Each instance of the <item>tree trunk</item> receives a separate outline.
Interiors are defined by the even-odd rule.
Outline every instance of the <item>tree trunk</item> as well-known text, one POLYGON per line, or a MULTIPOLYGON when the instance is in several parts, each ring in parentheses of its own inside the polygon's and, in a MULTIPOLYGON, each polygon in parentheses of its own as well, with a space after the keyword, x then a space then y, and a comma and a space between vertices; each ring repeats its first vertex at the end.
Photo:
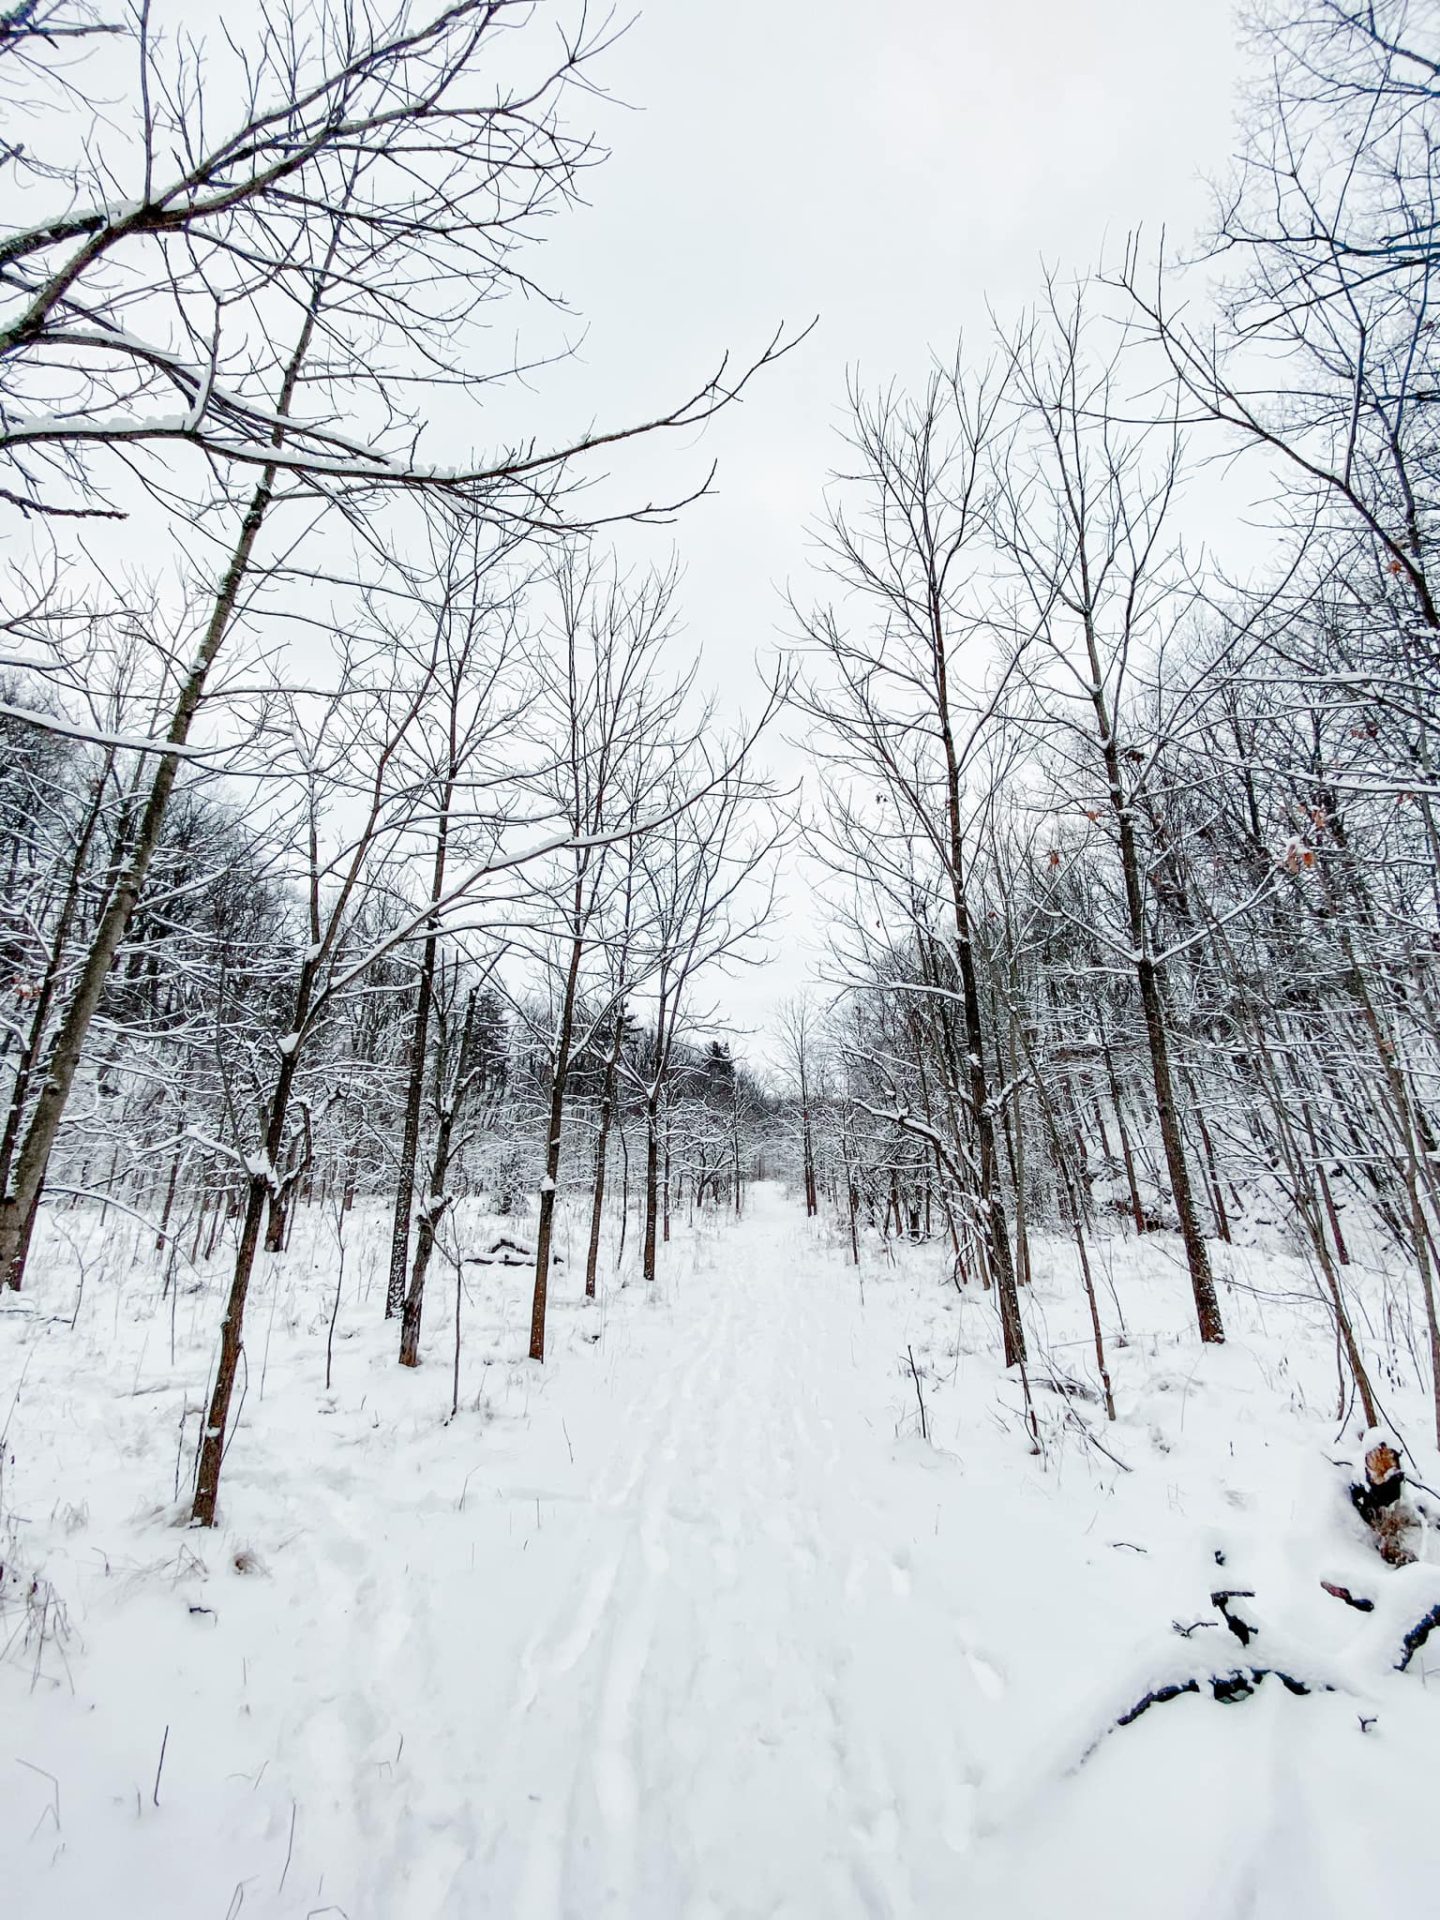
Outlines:
POLYGON ((230 1406, 239 1362, 243 1349, 243 1316, 253 1264, 258 1250, 270 1185, 262 1175, 250 1177, 246 1211, 221 1336, 221 1350, 198 1459, 192 1515, 193 1524, 210 1527, 216 1522, 220 1476, 223 1463, 230 1406))
POLYGON ((1205 1242, 1199 1226, 1174 1098, 1161 992, 1153 961, 1143 953, 1136 969, 1151 1058, 1159 1127, 1191 1282, 1201 1342, 1218 1344, 1224 1341, 1223 1327, 1205 1242))
POLYGON ((414 1261, 402 1310, 399 1363, 412 1368, 418 1365, 425 1285, 439 1222, 451 1203, 446 1192, 454 1127, 466 1084, 467 1067, 479 990, 472 988, 468 995, 452 1082, 444 1107, 440 1114, 428 1191, 418 1217, 414 1261))
MULTIPOLYGON (((215 1524, 231 1399, 243 1344, 244 1312, 267 1204, 275 1186, 275 1171, 281 1152, 300 1048, 297 1040, 282 1052, 267 1124, 263 1166, 249 1175, 245 1212, 222 1330, 221 1350, 198 1458, 192 1518, 193 1524, 209 1527, 215 1524)), ((317 963, 308 959, 301 969, 289 1035, 301 1035, 309 1010, 317 963)))
POLYGON ((979 1204, 988 1263, 996 1285, 1006 1368, 1022 1363, 1027 1355, 999 1173, 994 1120, 990 1104, 985 1065, 985 1037, 965 886, 965 856, 961 820, 961 778, 950 716, 942 596, 937 585, 931 585, 931 642, 939 718, 946 765, 946 798, 952 907, 968 1061, 969 1100, 979 1146, 980 1176, 979 1204))
POLYGON ((1131 1211, 1137 1236, 1147 1232, 1147 1220, 1138 1187, 1133 1152, 1123 1113, 1121 1091, 1111 1052, 1107 1043, 1103 1046, 1110 1091, 1129 1195, 1131 1211))
POLYGON ((617 1012, 614 1039, 606 1065, 596 1142, 591 1214, 586 1266, 585 1295, 592 1300, 596 1296, 599 1254, 605 1194, 608 1143, 613 1117, 619 1063, 624 1037, 624 1010, 622 1006, 617 1012))
POLYGON ((167 1242, 169 1224, 173 1208, 181 1160, 181 1156, 177 1153, 172 1160, 155 1244, 157 1252, 165 1249, 167 1242))
MULTIPOLYGON (((0 1270, 14 1287, 20 1285, 26 1219, 37 1202, 91 1026, 116 955, 127 930, 161 838, 182 755, 176 752, 161 755, 130 854, 108 895, 49 1057, 44 1081, 19 1154, 12 1186, 0 1200, 0 1270)), ((208 678, 230 626, 273 493, 278 468, 267 465, 250 500, 234 548, 219 586, 204 637, 179 692, 166 736, 167 746, 184 748, 202 703, 208 678)), ((280 388, 274 443, 283 444, 284 424, 318 318, 320 280, 317 276, 316 291, 280 388)))
POLYGON ((450 1203, 442 1188, 448 1173, 450 1138, 450 1116, 446 1116, 441 1123, 437 1139, 430 1191, 419 1210, 413 1266, 402 1310, 399 1361, 402 1366, 418 1367, 425 1284, 439 1222, 450 1203))
MULTIPOLYGON (((432 920, 423 944, 412 1031, 409 1066, 385 1302, 385 1318, 391 1318, 401 1310, 406 1297, 406 1278, 429 1029, 438 947, 438 928, 432 920)), ((442 898, 447 856, 449 816, 454 790, 453 770, 441 791, 431 885, 432 904, 442 898)))
MULTIPOLYGON (((33 1073, 41 1050, 65 960, 65 950, 77 910, 91 843, 102 812, 104 788, 114 762, 111 750, 95 783, 93 795, 72 858, 65 891, 52 935, 44 975, 33 1007, 29 1027, 15 1066, 8 1111, 0 1144, 0 1195, 8 1190, 12 1163, 33 1073)), ((10 1283, 19 1288, 23 1256, 10 1283)))
POLYGON ((646 1104, 646 1152, 645 1209, 642 1264, 643 1279, 652 1284, 656 1276, 656 1253, 659 1173, 659 1121, 658 1108, 659 1092, 657 1087, 646 1104))
POLYGON ((670 1105, 667 1101, 665 1115, 663 1162, 661 1184, 662 1206, 662 1242, 668 1246, 671 1236, 671 1150, 672 1116, 670 1105))
POLYGON ((1219 1344, 1225 1337, 1206 1244, 1200 1229, 1175 1101, 1167 1038, 1162 978, 1150 952, 1145 923, 1143 884, 1132 810, 1125 793, 1118 746, 1103 689, 1104 682, 1093 628, 1087 617, 1085 631, 1092 678, 1092 700, 1117 836, 1135 969, 1150 1055, 1158 1121, 1192 1289, 1201 1342, 1219 1344))
POLYGON ((545 1170, 540 1195, 529 1358, 542 1363, 544 1359, 546 1316, 554 1218, 560 1170, 566 1082, 569 1070, 575 1006, 583 944, 579 931, 579 886, 577 882, 576 926, 562 1000, 549 1114, 545 1170))

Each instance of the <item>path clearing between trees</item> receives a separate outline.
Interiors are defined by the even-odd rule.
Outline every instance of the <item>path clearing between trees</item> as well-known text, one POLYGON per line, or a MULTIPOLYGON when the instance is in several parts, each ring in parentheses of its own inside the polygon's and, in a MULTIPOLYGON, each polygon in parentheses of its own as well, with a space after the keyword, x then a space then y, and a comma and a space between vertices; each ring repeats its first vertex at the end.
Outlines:
POLYGON ((1337 1920, 1382 1899, 1421 1911, 1440 1858, 1430 1819, 1435 1689, 1391 1670, 1396 1629, 1440 1594, 1440 1567, 1382 1570, 1337 1498, 1324 1321, 1277 1320, 1233 1289, 1231 1345, 1201 1355, 1189 1330, 1184 1272, 1159 1240, 1118 1251, 1106 1300, 1121 1418, 1112 1428, 1084 1393, 1086 1310, 1061 1248, 1040 1248, 1025 1308, 1038 1356, 1031 1379, 1044 1451, 1031 1452, 1019 1382, 999 1370, 990 1297, 944 1286, 936 1248, 867 1253, 862 1283, 841 1245, 776 1187, 757 1187, 742 1218, 678 1226, 659 1287, 630 1284, 587 1310, 558 1285, 550 1362, 524 1361, 525 1277, 486 1269, 466 1306, 462 1408, 452 1422, 443 1286, 419 1374, 399 1370, 377 1309, 383 1234, 356 1218, 349 1273, 375 1271, 343 1309, 331 1393, 322 1392, 334 1253, 315 1219, 266 1278, 251 1321, 250 1385, 216 1534, 185 1532, 168 1503, 180 1407, 195 1403, 213 1328, 213 1291, 186 1297, 169 1362, 169 1308, 143 1264, 90 1283, 72 1333, 68 1289, 0 1319, 0 1398, 15 1390, 6 1498, 71 1630, 0 1662, 0 1721, 9 1751, 0 1834, 7 1911, 54 1920, 247 1920, 331 1914, 367 1920, 993 1920, 1065 1911, 1097 1920, 1337 1920), (1257 1652, 1332 1689, 1296 1698, 1272 1681, 1237 1707, 1183 1696, 1106 1735, 1144 1692, 1240 1657, 1209 1601, 1221 1582, 1256 1590, 1257 1652), (1381 1599, 1366 1617, 1323 1595, 1315 1569, 1381 1599), (1383 1802, 1404 1846, 1377 1860, 1369 1802, 1383 1802), (920 1437, 913 1354, 931 1433, 920 1437))

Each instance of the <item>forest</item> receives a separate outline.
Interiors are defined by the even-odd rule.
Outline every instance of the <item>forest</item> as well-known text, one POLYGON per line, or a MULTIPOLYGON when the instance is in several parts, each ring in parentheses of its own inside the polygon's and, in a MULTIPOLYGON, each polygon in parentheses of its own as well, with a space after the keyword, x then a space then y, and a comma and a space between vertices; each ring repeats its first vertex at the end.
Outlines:
POLYGON ((1203 233, 1112 232, 1093 267, 1035 261, 1030 303, 933 348, 921 374, 851 372, 771 631, 727 634, 725 673, 688 625, 686 528, 724 497, 708 436, 757 410, 824 329, 808 313, 725 350, 648 415, 612 414, 602 382, 567 435, 522 424, 551 363, 525 316, 548 303, 543 236, 584 213, 607 156, 588 119, 625 21, 550 0, 250 0, 222 22, 144 0, 10 0, 0 8, 0 525, 0 1095, 0 1875, 22 1914, 701 1917, 999 1914, 1349 1916, 1360 1901, 1424 1912, 1440 1859, 1426 1819, 1440 1622, 1440 639, 1437 240, 1440 14, 1430 0, 1268 0, 1244 20, 1235 144, 1203 233))

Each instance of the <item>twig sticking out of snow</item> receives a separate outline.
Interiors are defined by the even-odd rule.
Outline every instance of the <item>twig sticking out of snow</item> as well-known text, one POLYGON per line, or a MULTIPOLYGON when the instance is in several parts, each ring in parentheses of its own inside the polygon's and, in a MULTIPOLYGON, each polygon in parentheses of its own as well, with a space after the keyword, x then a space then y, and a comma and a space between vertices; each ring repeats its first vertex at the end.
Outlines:
POLYGON ((907 1344, 907 1354, 911 1373, 914 1381, 919 1409, 920 1428, 922 1439, 929 1441, 928 1422, 920 1379, 913 1352, 913 1347, 907 1344))

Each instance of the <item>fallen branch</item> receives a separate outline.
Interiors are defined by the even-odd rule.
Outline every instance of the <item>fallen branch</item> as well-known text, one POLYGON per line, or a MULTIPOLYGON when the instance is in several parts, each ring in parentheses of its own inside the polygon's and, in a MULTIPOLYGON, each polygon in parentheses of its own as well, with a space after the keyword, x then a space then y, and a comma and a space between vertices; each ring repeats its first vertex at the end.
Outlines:
POLYGON ((1324 1591, 1354 1609, 1366 1613, 1373 1612, 1375 1604, 1371 1598, 1354 1595, 1350 1589, 1323 1579, 1320 1584, 1324 1591))
POLYGON ((1310 1683, 1277 1668, 1251 1666, 1160 1687, 1146 1694, 1114 1722, 1116 1728, 1130 1725, 1152 1707, 1186 1694, 1199 1694, 1207 1685, 1213 1698, 1221 1704, 1233 1704, 1251 1696, 1266 1678, 1273 1676, 1293 1695, 1306 1696, 1318 1692, 1331 1692, 1335 1689, 1327 1683, 1310 1683))
POLYGON ((1430 1609, 1403 1637, 1401 1657, 1394 1663, 1397 1671, 1405 1671, 1414 1655, 1427 1641, 1433 1631, 1440 1626, 1440 1603, 1430 1609))
POLYGON ((1259 1630, 1230 1607, 1229 1603, 1234 1600, 1255 1597, 1253 1590, 1218 1590, 1211 1593, 1211 1604, 1219 1609, 1227 1628, 1242 1646, 1247 1646, 1259 1630))

